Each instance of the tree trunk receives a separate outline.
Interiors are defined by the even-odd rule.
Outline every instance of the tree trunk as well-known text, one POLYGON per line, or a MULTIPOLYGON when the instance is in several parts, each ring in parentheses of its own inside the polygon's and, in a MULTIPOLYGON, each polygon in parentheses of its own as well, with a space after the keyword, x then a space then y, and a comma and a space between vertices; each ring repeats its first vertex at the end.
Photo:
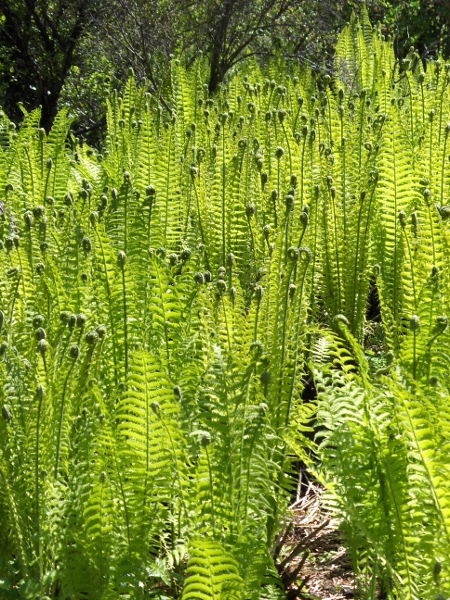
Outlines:
POLYGON ((210 73, 208 86, 210 94, 214 93, 217 89, 218 85, 223 81, 224 73, 225 72, 222 65, 221 60, 220 54, 218 50, 214 48, 211 58, 210 73))

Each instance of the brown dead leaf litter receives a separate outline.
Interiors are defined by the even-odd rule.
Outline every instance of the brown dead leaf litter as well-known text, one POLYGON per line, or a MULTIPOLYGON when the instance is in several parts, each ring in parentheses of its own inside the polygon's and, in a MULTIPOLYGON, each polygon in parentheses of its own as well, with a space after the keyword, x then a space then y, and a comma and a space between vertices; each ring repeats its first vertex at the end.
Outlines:
POLYGON ((299 598, 303 600, 348 600, 356 597, 356 582, 351 567, 349 557, 338 529, 339 522, 324 511, 321 504, 322 489, 318 484, 308 481, 299 483, 299 492, 296 500, 291 507, 294 517, 288 525, 284 535, 280 537, 278 547, 275 553, 279 553, 278 558, 279 570, 285 583, 289 590, 288 600, 299 598))

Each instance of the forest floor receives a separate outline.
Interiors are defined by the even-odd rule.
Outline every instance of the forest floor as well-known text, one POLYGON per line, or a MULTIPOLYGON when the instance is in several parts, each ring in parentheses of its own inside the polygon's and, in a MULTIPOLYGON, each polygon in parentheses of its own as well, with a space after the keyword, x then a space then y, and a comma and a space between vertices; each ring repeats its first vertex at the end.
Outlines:
POLYGON ((290 586, 288 600, 299 598, 303 600, 346 600, 356 597, 356 585, 348 554, 339 531, 339 522, 324 511, 321 500, 322 488, 317 484, 309 481, 305 484, 301 484, 306 489, 300 490, 301 494, 291 507, 294 517, 283 546, 283 557, 288 556, 296 547, 300 550, 299 554, 289 561, 283 574, 283 578, 293 575, 298 571, 298 575, 290 586))

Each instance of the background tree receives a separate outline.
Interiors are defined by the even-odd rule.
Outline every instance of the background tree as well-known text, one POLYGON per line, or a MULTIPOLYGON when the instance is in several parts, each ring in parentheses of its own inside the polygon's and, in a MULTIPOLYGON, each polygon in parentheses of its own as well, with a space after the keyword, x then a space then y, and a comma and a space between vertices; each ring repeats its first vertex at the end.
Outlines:
POLYGON ((79 42, 95 13, 99 12, 100 4, 91 0, 57 0, 50 2, 43 0, 0 0, 0 43, 1 49, 0 76, 0 85, 3 107, 13 119, 19 119, 21 114, 18 108, 19 101, 28 109, 42 105, 42 125, 48 130, 56 113, 58 99, 68 73, 76 59, 79 42))
MULTIPOLYGON (((146 79, 150 90, 158 95, 159 102, 171 111, 170 82, 170 59, 175 53, 189 65, 201 50, 210 60, 209 91, 214 92, 231 67, 253 55, 263 61, 274 53, 307 62, 317 69, 323 69, 332 56, 336 35, 354 11, 361 9, 361 0, 53 0, 0 0, 0 104, 13 120, 21 120, 20 101, 28 110, 42 105, 42 126, 49 129, 59 105, 78 111, 77 131, 99 135, 104 121, 105 103, 111 88, 123 85, 130 66, 134 68, 139 81, 146 79)), ((372 22, 382 21, 384 31, 394 36, 399 57, 406 54, 412 44, 423 54, 436 55, 440 51, 447 57, 450 53, 450 0, 420 1, 368 0, 367 5, 372 22)))
POLYGON ((382 1, 372 8, 371 17, 373 21, 381 21, 386 32, 393 36, 398 57, 404 57, 413 44, 424 58, 436 57, 440 52, 446 57, 450 56, 450 0, 431 0, 427 2, 420 0, 401 0, 399 1, 382 1))

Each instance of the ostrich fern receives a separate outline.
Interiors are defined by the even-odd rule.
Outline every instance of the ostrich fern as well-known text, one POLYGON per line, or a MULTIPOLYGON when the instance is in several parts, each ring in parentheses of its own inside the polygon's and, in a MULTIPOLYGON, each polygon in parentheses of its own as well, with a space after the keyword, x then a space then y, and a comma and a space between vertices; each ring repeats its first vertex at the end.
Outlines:
POLYGON ((263 70, 249 59, 212 98, 203 85, 208 65, 200 58, 188 72, 177 59, 171 66, 172 114, 130 76, 122 95, 114 94, 108 103, 106 144, 100 153, 68 135, 72 119, 62 110, 48 136, 39 128, 40 110, 26 113, 19 129, 0 114, 0 366, 0 570, 10 598, 212 598, 282 598, 284 593, 270 551, 286 515, 293 483, 289 462, 293 455, 305 459, 327 487, 329 507, 341 518, 362 597, 372 600, 380 589, 388 598, 427 599, 449 590, 450 535, 448 482, 449 316, 449 120, 448 66, 439 60, 422 65, 412 50, 401 66, 395 60, 392 45, 370 26, 365 12, 344 30, 337 45, 334 76, 314 76, 309 70, 274 59, 263 70), (384 348, 384 364, 372 371, 365 355, 369 294, 377 289, 384 348), (302 380, 307 373, 314 373, 318 402, 302 403, 302 380), (317 426, 315 443, 304 434, 313 423, 317 426))

